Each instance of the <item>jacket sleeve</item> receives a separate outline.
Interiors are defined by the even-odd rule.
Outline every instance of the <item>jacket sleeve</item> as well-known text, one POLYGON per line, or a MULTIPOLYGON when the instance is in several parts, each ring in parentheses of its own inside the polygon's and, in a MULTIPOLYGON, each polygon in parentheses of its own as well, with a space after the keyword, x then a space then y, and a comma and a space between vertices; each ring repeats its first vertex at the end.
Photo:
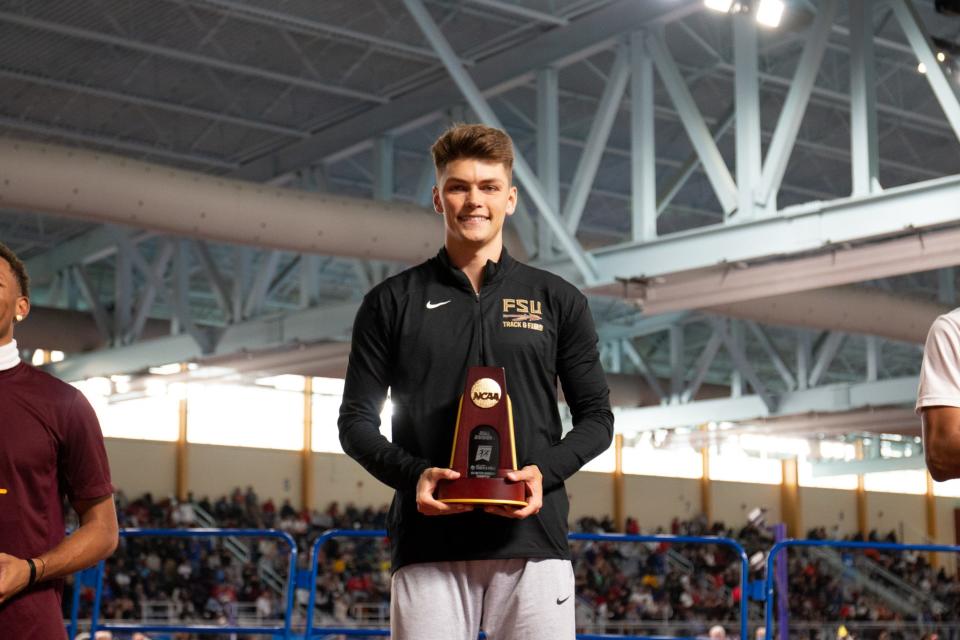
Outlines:
POLYGON ((613 416, 610 406, 608 385, 601 365, 597 348, 598 340, 586 298, 580 294, 559 327, 557 358, 557 370, 564 395, 572 414, 573 428, 561 441, 549 448, 535 453, 527 463, 537 465, 543 475, 544 491, 556 488, 585 464, 608 448, 613 438, 613 416))
POLYGON ((350 354, 338 424, 340 441, 344 451, 380 481, 397 490, 413 491, 422 472, 430 466, 426 460, 413 456, 399 446, 392 443, 379 432, 381 414, 389 386, 392 363, 393 339, 390 334, 390 325, 373 291, 365 297, 358 311, 354 324, 350 354))

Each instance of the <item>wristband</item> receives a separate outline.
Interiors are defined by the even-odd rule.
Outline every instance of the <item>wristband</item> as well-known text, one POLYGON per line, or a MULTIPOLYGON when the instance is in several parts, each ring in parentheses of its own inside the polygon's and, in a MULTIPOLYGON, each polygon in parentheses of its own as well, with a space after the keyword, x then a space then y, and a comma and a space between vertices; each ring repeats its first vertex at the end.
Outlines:
POLYGON ((30 574, 28 583, 27 587, 32 586, 36 581, 36 566, 33 559, 28 558, 26 561, 28 565, 30 570, 30 574))

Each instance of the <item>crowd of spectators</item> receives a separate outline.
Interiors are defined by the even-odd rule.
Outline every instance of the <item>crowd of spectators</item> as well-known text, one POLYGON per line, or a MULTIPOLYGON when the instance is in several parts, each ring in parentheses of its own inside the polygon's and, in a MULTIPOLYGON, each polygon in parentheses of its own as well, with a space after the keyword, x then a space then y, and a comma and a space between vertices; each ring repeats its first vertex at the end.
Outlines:
MULTIPOLYGON (((285 606, 280 593, 270 585, 269 575, 276 576, 275 585, 283 584, 289 571, 289 553, 284 543, 269 539, 237 539, 243 549, 229 548, 222 538, 137 537, 124 539, 106 567, 101 617, 109 619, 265 623, 281 620, 285 606)), ((667 543, 622 544, 605 541, 573 542, 578 625, 592 632, 656 632, 669 627, 671 635, 705 635, 715 625, 738 628, 741 593, 739 558, 731 546, 667 543)), ((918 603, 920 614, 907 615, 820 557, 794 549, 788 554, 789 614, 792 621, 852 623, 895 623, 919 619, 930 625, 951 620, 960 608, 960 584, 943 568, 933 569, 924 553, 854 552, 839 556, 853 569, 864 560, 894 575, 930 597, 918 603)), ((201 514, 209 514, 218 528, 280 529, 291 534, 297 543, 300 568, 307 568, 312 541, 327 529, 384 529, 387 510, 330 504, 325 510, 299 511, 288 502, 261 501, 252 489, 236 489, 228 496, 178 502, 170 499, 155 500, 149 493, 131 501, 121 492, 116 495, 118 516, 122 528, 189 528, 208 524, 201 514)), ((362 622, 383 626, 388 616, 390 569, 389 550, 384 539, 343 538, 330 541, 320 549, 317 596, 318 618, 324 623, 347 624, 362 622)), ((765 553, 774 543, 770 530, 755 523, 733 529, 722 523, 708 523, 702 516, 687 520, 675 519, 667 531, 659 527, 642 533, 727 537, 739 541, 751 559, 750 580, 763 578, 765 553)), ((611 519, 582 518, 573 529, 590 533, 611 533, 616 529, 611 519)), ((81 590, 81 616, 88 616, 92 603, 92 588, 81 590)), ((892 640, 917 636, 878 632, 860 637, 892 640)), ((640 522, 628 517, 625 533, 641 534, 640 522)), ((830 538, 823 528, 809 530, 808 538, 830 538)), ((70 611, 72 582, 64 599, 65 617, 70 611)), ((306 590, 296 593, 300 611, 305 610, 306 590)), ((754 604, 754 623, 761 618, 760 605, 754 604)), ((891 532, 882 541, 897 541, 891 532)), ((875 531, 869 539, 881 541, 875 531)))

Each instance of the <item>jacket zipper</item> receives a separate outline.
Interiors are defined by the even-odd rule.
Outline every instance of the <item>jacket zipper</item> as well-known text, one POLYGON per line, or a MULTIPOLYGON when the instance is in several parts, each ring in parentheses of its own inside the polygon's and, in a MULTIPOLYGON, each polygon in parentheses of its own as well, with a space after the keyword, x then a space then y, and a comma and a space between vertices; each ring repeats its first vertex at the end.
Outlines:
POLYGON ((477 305, 477 316, 479 340, 479 351, 480 365, 485 366, 486 364, 484 354, 485 345, 484 342, 484 332, 481 300, 479 291, 475 292, 475 297, 477 305))

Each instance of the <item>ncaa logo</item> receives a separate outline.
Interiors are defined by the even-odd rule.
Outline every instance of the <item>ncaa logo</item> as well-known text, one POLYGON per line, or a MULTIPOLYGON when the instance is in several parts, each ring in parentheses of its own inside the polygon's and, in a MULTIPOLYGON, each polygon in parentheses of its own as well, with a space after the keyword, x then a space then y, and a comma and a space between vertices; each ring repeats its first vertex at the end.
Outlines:
POLYGON ((501 389, 499 384, 494 380, 490 378, 481 378, 475 382, 470 391, 470 398, 475 405, 481 408, 490 408, 495 406, 499 403, 501 396, 501 389))

